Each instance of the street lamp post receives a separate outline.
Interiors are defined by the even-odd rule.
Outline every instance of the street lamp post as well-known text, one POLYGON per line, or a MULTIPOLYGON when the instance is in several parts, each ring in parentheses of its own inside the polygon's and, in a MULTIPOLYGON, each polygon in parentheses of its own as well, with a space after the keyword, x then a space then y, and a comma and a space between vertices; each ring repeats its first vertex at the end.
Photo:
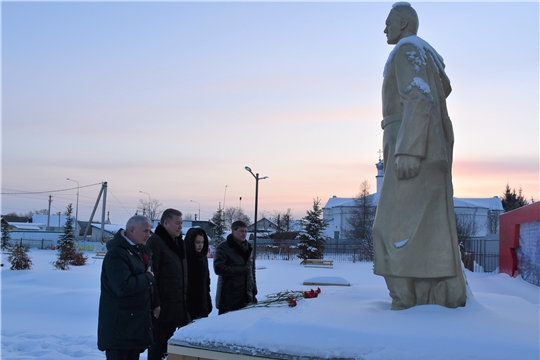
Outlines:
POLYGON ((260 178, 258 173, 254 174, 249 166, 245 166, 245 170, 249 172, 254 177, 256 181, 255 198, 255 204, 254 225, 254 232, 253 253, 253 276, 255 280, 255 271, 256 251, 257 229, 257 223, 258 201, 258 186, 259 180, 268 179, 268 175, 260 178))
POLYGON ((80 230, 79 231, 78 216, 78 212, 79 194, 79 190, 80 186, 78 181, 68 178, 66 178, 66 180, 76 182, 77 184, 77 191, 76 206, 76 210, 75 233, 75 238, 78 239, 80 230))
POLYGON ((201 221, 200 214, 200 203, 196 201, 192 200, 190 200, 190 202, 194 202, 198 204, 199 210, 199 219, 198 217, 199 221, 201 221))
MULTIPOLYGON (((144 194, 148 195, 149 200, 148 201, 148 217, 150 218, 150 203, 151 199, 150 194, 146 192, 140 191, 140 193, 144 193, 144 194)), ((145 209, 143 207, 143 215, 147 215, 145 213, 145 209)), ((149 220, 153 221, 153 219, 151 219, 149 220)))
POLYGON ((226 194, 228 185, 225 185, 224 194, 223 208, 225 211, 225 206, 226 194))

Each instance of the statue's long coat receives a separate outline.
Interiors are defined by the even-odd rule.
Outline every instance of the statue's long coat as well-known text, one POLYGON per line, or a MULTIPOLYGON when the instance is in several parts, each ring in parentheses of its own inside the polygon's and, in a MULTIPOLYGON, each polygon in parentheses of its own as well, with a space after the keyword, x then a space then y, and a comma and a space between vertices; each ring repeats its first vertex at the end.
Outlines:
POLYGON ((380 194, 373 231, 375 260, 374 272, 379 275, 418 278, 462 277, 457 239, 453 200, 453 191, 451 171, 454 139, 452 125, 447 112, 446 98, 451 91, 450 82, 444 71, 443 60, 429 44, 415 35, 400 40, 390 55, 385 68, 382 94, 383 114, 384 178, 380 194), (420 173, 413 179, 397 180, 394 164, 397 155, 413 155, 421 158, 420 173))

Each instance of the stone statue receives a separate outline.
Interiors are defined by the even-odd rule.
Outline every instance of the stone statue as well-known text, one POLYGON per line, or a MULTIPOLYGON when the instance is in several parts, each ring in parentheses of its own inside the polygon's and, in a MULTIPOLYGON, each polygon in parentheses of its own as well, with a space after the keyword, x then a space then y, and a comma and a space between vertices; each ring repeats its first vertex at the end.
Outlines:
POLYGON ((452 124, 447 113, 446 98, 451 92, 450 82, 445 72, 443 58, 425 41, 416 35, 419 22, 416 12, 409 3, 401 2, 394 4, 386 21, 385 32, 388 44, 395 45, 385 65, 382 91, 384 178, 381 190, 373 229, 374 253, 374 273, 384 277, 392 299, 391 309, 404 309, 423 304, 436 304, 452 308, 464 306, 466 301, 466 287, 460 260, 453 202, 453 189, 451 172, 453 144, 454 140, 452 124))

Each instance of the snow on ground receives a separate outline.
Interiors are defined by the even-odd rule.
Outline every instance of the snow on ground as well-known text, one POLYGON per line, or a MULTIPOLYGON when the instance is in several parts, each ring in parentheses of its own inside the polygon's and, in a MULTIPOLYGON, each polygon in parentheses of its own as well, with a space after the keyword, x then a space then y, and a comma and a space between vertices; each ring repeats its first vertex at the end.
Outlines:
MULTIPOLYGON (((315 356, 323 358, 390 359, 496 359, 536 360, 540 358, 539 345, 539 288, 520 279, 501 274, 481 274, 466 272, 473 296, 465 308, 449 309, 437 306, 424 306, 402 311, 389 311, 390 300, 383 278, 373 275, 371 263, 334 263, 333 269, 303 267, 296 261, 280 261, 262 260, 257 262, 257 277, 260 299, 269 294, 284 290, 309 290, 315 286, 302 286, 303 281, 314 277, 325 278, 341 277, 350 282, 351 286, 324 286, 318 298, 301 300, 296 307, 251 308, 218 316, 215 309, 208 319, 199 320, 175 332, 174 341, 231 346, 245 350, 263 348, 273 352, 315 356)), ((87 360, 106 358, 96 347, 97 317, 101 260, 89 258, 89 264, 66 271, 55 270, 51 264, 58 252, 49 250, 32 250, 30 255, 34 264, 33 271, 11 271, 4 253, 2 258, 4 265, 1 269, 1 329, 2 359, 48 359, 52 360, 75 359, 87 360)), ((218 279, 212 275, 212 297, 218 279)), ((140 358, 146 360, 146 352, 140 358)))

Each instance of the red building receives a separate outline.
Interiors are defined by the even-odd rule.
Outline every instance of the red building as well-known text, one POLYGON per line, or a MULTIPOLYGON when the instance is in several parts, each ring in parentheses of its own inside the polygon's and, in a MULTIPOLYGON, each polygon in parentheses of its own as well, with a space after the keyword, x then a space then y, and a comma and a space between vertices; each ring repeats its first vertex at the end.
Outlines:
MULTIPOLYGON (((515 278, 519 273, 518 253, 517 252, 520 245, 521 228, 527 224, 540 221, 540 202, 536 202, 531 204, 503 214, 500 217, 499 245, 500 253, 500 273, 506 273, 515 278)), ((537 245, 540 241, 540 239, 536 237, 537 245)), ((536 234, 540 233, 536 228, 536 234)), ((540 223, 536 226, 540 227, 540 223)))

